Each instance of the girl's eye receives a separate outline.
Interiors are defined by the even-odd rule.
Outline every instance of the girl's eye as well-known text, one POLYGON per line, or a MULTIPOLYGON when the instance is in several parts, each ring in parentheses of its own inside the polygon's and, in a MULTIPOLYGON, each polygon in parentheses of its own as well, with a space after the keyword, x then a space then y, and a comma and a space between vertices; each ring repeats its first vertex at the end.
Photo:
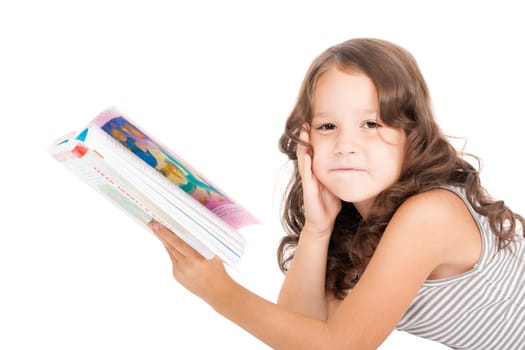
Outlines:
POLYGON ((379 127, 379 124, 377 122, 373 121, 368 121, 363 124, 363 125, 365 128, 369 128, 370 129, 379 127))
POLYGON ((331 123, 327 123, 320 125, 318 128, 318 130, 331 130, 335 129, 335 125, 331 123))

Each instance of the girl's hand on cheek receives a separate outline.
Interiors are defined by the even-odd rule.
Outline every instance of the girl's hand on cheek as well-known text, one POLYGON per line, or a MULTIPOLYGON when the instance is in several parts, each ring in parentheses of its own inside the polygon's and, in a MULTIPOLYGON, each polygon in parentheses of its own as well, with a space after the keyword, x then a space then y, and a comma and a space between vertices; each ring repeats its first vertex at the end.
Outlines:
MULTIPOLYGON (((301 178, 302 183, 305 217, 305 229, 310 233, 323 237, 330 236, 334 225, 335 219, 341 208, 341 200, 330 192, 318 179, 313 172, 312 168, 313 156, 309 150, 304 145, 298 144, 297 150, 298 168, 301 178)), ((300 139, 306 143, 310 141, 309 132, 310 128, 306 123, 302 129, 300 135, 300 139)))
POLYGON ((206 259, 185 242, 164 226, 157 222, 151 221, 148 225, 156 236, 163 244, 171 259, 173 276, 180 284, 194 294, 208 302, 212 301, 214 297, 218 297, 227 291, 234 283, 233 279, 227 274, 223 262, 218 258, 206 259))

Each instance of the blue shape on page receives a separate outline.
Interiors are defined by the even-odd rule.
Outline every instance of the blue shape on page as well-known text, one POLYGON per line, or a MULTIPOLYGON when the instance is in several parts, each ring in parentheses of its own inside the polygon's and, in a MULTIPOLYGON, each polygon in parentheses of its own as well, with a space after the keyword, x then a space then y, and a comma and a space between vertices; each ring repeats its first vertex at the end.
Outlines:
POLYGON ((89 129, 87 128, 86 128, 74 139, 81 141, 85 141, 89 129))

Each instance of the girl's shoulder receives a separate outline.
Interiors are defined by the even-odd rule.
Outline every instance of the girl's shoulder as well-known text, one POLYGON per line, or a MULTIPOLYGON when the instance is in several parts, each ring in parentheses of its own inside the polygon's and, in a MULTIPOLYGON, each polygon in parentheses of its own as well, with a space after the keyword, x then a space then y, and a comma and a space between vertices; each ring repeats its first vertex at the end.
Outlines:
POLYGON ((420 251, 424 250, 429 254, 435 255, 441 259, 447 255, 451 250, 457 250, 459 245, 466 240, 471 240, 475 237, 480 238, 480 232, 476 222, 471 213, 467 203, 456 193, 444 188, 435 188, 412 196, 405 200, 394 213, 385 230, 379 242, 379 246, 387 245, 391 248, 401 250, 405 247, 411 248, 418 247, 420 251))
POLYGON ((437 224, 443 224, 448 226, 452 224, 460 224, 465 221, 472 221, 473 219, 468 203, 461 194, 460 190, 453 191, 451 188, 434 188, 414 195, 408 198, 398 209, 393 215, 400 216, 407 219, 412 220, 417 216, 425 220, 438 221, 437 224), (446 218, 446 223, 442 220, 446 218))
POLYGON ((443 188, 436 188, 415 195, 406 200, 395 213, 389 225, 391 230, 396 231, 403 228, 412 227, 412 233, 415 238, 418 234, 424 236, 424 240, 432 245, 429 249, 437 250, 442 257, 442 261, 431 274, 430 278, 440 278, 452 276, 468 270, 478 262, 482 252, 482 239, 480 229, 470 210, 468 202, 460 194, 461 192, 443 188))

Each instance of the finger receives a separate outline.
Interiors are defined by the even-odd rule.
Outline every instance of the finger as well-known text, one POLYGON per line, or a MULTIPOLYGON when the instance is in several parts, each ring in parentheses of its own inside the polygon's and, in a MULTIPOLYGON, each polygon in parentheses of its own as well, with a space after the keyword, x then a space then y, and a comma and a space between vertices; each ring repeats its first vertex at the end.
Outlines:
POLYGON ((180 261, 185 258, 181 255, 175 250, 174 250, 168 245, 163 242, 165 249, 173 265, 177 264, 180 261))
POLYGON ((177 260, 179 260, 185 256, 179 251, 173 241, 171 237, 175 236, 172 231, 168 229, 164 226, 157 222, 152 220, 148 225, 151 229, 154 234, 161 242, 165 247, 169 254, 177 260))
POLYGON ((152 222, 148 224, 152 229, 154 233, 165 246, 168 251, 173 254, 176 259, 180 260, 185 257, 200 257, 201 255, 182 239, 173 232, 164 226, 157 222, 152 222))
POLYGON ((305 144, 309 144, 310 138, 309 131, 310 133, 310 127, 306 122, 301 128, 299 134, 299 140, 303 142, 298 142, 298 150, 307 152, 309 150, 308 149, 305 145, 305 144))
MULTIPOLYGON (((303 144, 299 143, 297 147, 296 153, 298 162, 298 169, 300 174, 302 178, 307 178, 308 180, 311 176, 311 156, 308 147, 303 144)), ((300 132, 299 139, 308 145, 309 142, 309 136, 308 132, 306 128, 302 128, 300 132)))
MULTIPOLYGON (((319 184, 316 176, 314 175, 312 166, 313 162, 311 151, 308 147, 300 145, 298 148, 298 169, 301 179, 304 195, 317 197, 319 189, 319 184)), ((301 130, 300 137, 301 141, 303 141, 308 144, 310 139, 308 132, 309 126, 307 129, 306 127, 301 130)))
POLYGON ((196 251, 196 250, 185 241, 175 234, 171 234, 168 238, 168 241, 171 246, 172 247, 178 251, 181 255, 187 258, 193 258, 191 259, 199 258, 203 258, 201 254, 196 251))
POLYGON ((170 241, 166 240, 164 237, 159 234, 155 232, 154 233, 161 242, 166 250, 169 256, 173 263, 176 263, 182 261, 185 257, 176 247, 172 245, 170 241))

